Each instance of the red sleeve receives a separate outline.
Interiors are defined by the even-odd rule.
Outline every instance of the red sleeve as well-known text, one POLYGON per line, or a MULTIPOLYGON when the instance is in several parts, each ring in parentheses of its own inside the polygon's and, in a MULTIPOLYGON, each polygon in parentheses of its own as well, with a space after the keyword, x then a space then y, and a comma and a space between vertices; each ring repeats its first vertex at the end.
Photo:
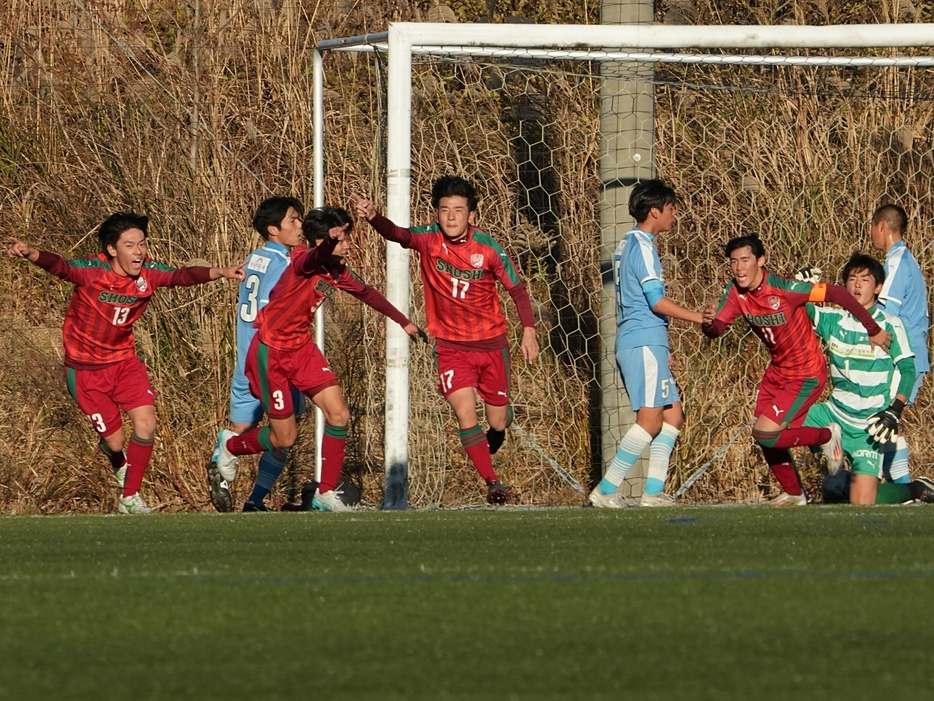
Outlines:
POLYGON ((52 253, 40 250, 35 265, 45 270, 51 274, 64 280, 72 282, 79 282, 79 280, 72 275, 72 268, 64 258, 57 254, 52 253))
POLYGON ((713 321, 707 325, 701 325, 702 332, 709 338, 716 338, 723 334, 741 312, 741 310, 735 297, 735 286, 731 285, 724 294, 721 300, 720 306, 713 321))
POLYGON ((811 293, 809 300, 815 302, 825 301, 840 305, 858 319, 866 329, 870 336, 876 335, 882 330, 869 313, 844 287, 819 283, 811 293), (822 299, 815 298, 822 297, 822 299))
POLYGON ((398 243, 404 247, 409 248, 411 244, 412 236, 410 229, 397 226, 391 221, 377 213, 369 223, 383 238, 398 243))
POLYGON ((212 268, 201 266, 192 266, 179 268, 170 273, 170 277, 166 284, 161 286, 169 287, 184 286, 191 286, 205 283, 211 281, 210 272, 212 268))
POLYGON ((296 274, 303 277, 311 277, 316 274, 332 254, 339 240, 327 236, 326 238, 320 241, 316 247, 308 247, 292 253, 292 267, 296 274))
POLYGON ((345 267, 335 281, 335 287, 345 291, 403 327, 412 322, 395 307, 380 293, 374 288, 364 283, 358 279, 345 267))
POLYGON ((520 282, 519 284, 507 289, 515 304, 523 327, 527 327, 534 328, 535 324, 534 316, 529 295, 524 282, 520 282))

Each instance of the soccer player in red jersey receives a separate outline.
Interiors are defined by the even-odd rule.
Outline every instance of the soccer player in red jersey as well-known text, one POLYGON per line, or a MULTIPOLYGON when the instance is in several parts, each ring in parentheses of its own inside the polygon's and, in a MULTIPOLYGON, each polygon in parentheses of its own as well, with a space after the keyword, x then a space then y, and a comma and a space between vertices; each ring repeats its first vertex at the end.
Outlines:
POLYGON ((719 305, 709 305, 703 312, 702 330, 710 339, 720 336, 737 316, 743 316, 753 331, 764 343, 770 353, 770 361, 757 392, 753 437, 762 449, 767 463, 784 490, 771 503, 777 506, 802 505, 808 503, 788 448, 801 445, 811 446, 822 445, 832 474, 838 471, 843 461, 840 426, 836 423, 826 427, 807 427, 803 425, 809 407, 817 401, 827 381, 826 360, 804 305, 808 303, 832 302, 839 305, 855 316, 867 330, 872 345, 888 348, 889 336, 845 288, 822 283, 814 284, 783 278, 767 271, 764 245, 757 236, 743 236, 730 240, 724 249, 734 280, 727 286, 719 305))
POLYGON ((453 408, 459 424, 462 445, 487 486, 487 502, 504 503, 510 496, 494 470, 491 457, 501 446, 513 416, 509 402, 509 358, 506 321, 500 305, 496 284, 499 279, 515 302, 523 329, 520 350, 526 361, 532 363, 539 354, 530 299, 524 283, 505 251, 490 235, 474 226, 477 204, 476 190, 468 181, 456 176, 443 176, 433 184, 431 199, 436 215, 436 223, 411 229, 399 227, 378 213, 372 201, 355 197, 358 216, 366 219, 384 238, 419 252, 428 333, 436 338, 435 355, 440 382, 439 390, 453 408), (485 435, 479 425, 476 410, 476 399, 478 391, 484 402, 489 429, 485 435))
POLYGON ((130 212, 116 212, 103 222, 97 231, 102 253, 71 261, 14 239, 7 256, 24 258, 76 287, 64 319, 63 336, 66 381, 70 392, 99 435, 101 450, 106 454, 123 489, 118 505, 120 513, 141 514, 152 512, 138 493, 152 453, 155 424, 154 395, 144 362, 135 354, 133 325, 142 315, 156 289, 160 287, 191 286, 222 278, 241 280, 244 276, 242 265, 225 268, 203 267, 175 268, 149 260, 147 239, 148 217, 130 212), (126 438, 122 425, 120 409, 130 416, 132 431, 125 453, 126 438))
POLYGON ((304 236, 310 246, 302 245, 292 249, 291 261, 272 290, 268 304, 261 309, 254 324, 258 331, 249 348, 245 370, 251 393, 261 401, 269 419, 269 426, 252 428, 239 436, 227 429, 220 431, 217 466, 222 473, 236 470, 237 456, 292 448, 297 437, 297 425, 291 391, 292 386, 306 395, 322 410, 326 423, 321 448, 322 460, 321 479, 311 503, 316 510, 338 512, 347 510, 336 490, 344 460, 347 426, 350 416, 337 379, 311 336, 310 327, 315 312, 335 288, 346 291, 399 324, 411 337, 425 337, 423 332, 373 288, 361 282, 343 262, 350 246, 346 236, 352 225, 348 212, 337 208, 319 208, 307 213, 302 225, 304 236))

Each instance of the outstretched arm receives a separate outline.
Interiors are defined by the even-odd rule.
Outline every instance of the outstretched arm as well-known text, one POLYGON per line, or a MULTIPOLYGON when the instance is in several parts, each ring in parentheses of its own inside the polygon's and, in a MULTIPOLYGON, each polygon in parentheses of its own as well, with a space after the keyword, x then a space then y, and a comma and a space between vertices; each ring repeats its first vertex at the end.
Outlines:
POLYGON ((702 313, 692 311, 676 303, 669 298, 665 296, 660 299, 651 307, 654 312, 669 317, 683 320, 698 324, 703 323, 704 317, 702 313))
POLYGON ((366 220, 383 238, 398 243, 404 247, 409 247, 412 238, 410 229, 397 226, 391 221, 380 214, 371 201, 359 195, 352 195, 355 205, 357 216, 366 220))
POLYGON ((78 283, 82 282, 84 272, 80 269, 74 268, 60 255, 40 250, 14 238, 7 251, 8 258, 23 258, 61 279, 71 282, 78 283))

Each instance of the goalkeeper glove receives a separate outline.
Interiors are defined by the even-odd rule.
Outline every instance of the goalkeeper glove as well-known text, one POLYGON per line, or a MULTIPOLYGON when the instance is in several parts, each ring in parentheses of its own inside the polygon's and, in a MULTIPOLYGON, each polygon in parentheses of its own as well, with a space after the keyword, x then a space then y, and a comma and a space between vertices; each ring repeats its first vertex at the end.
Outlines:
POLYGON ((881 444, 894 443, 897 436, 900 416, 905 404, 900 400, 896 399, 889 408, 874 414, 867 421, 867 431, 874 440, 881 444))
POLYGON ((797 280, 813 284, 819 283, 822 275, 822 269, 818 267, 808 265, 801 268, 797 271, 794 277, 797 280))

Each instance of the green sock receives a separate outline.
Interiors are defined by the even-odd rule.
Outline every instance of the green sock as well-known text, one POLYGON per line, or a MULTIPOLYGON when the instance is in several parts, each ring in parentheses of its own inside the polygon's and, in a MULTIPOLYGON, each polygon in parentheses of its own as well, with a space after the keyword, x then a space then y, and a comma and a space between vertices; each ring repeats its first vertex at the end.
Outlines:
POLYGON ((904 503, 912 499, 911 492, 907 484, 898 484, 886 482, 879 484, 875 504, 899 504, 904 503))

